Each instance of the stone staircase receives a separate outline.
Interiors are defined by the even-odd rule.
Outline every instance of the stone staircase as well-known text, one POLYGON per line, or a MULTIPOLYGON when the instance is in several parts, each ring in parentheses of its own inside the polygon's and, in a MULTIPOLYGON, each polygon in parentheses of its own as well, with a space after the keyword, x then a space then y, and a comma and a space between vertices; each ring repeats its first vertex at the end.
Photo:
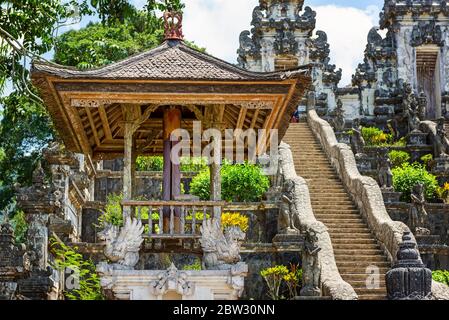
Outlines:
POLYGON ((291 123, 283 141, 291 146, 297 174, 305 179, 308 183, 313 210, 316 219, 322 222, 327 226, 331 238, 337 265, 342 278, 352 286, 358 295, 360 300, 378 300, 386 298, 385 274, 390 268, 390 264, 350 197, 326 156, 319 143, 315 138, 306 121, 298 123, 291 123), (368 266, 378 266, 380 273, 380 289, 367 289, 366 282, 368 276, 367 271, 368 266))

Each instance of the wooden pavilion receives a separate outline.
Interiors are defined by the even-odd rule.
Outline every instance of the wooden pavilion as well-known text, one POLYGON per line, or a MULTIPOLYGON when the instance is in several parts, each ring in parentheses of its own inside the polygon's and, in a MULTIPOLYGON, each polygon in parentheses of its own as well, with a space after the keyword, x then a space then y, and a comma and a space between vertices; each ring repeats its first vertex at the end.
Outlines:
MULTIPOLYGON (((192 133, 193 121, 201 121, 202 129, 219 128, 224 134, 224 129, 279 129, 279 139, 285 134, 292 114, 310 83, 309 69, 305 67, 286 71, 267 73, 257 73, 244 70, 226 62, 191 48, 183 42, 180 29, 166 33, 166 41, 158 47, 107 66, 90 70, 81 70, 35 60, 32 69, 32 82, 38 88, 56 127, 67 149, 72 152, 85 154, 95 160, 124 157, 123 191, 125 207, 136 207, 147 206, 160 211, 167 209, 165 225, 160 214, 159 229, 156 233, 158 237, 187 237, 184 228, 186 224, 185 207, 210 207, 215 215, 220 214, 220 166, 211 164, 211 202, 188 203, 174 200, 180 195, 180 181, 179 166, 170 163, 170 152, 174 142, 169 140, 171 132, 180 127, 192 133), (158 155, 164 154, 163 201, 156 203, 131 201, 133 196, 133 181, 135 160, 138 155, 158 155)), ((270 139, 264 139, 260 147, 267 148, 270 139)), ((150 234, 154 231, 153 221, 149 218, 150 234)))

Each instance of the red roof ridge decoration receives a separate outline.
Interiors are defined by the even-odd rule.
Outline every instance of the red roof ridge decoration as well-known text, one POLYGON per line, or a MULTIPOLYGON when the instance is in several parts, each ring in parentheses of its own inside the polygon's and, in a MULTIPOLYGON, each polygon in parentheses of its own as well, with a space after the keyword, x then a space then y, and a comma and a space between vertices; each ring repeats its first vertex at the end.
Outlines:
POLYGON ((167 11, 163 14, 164 21, 165 39, 166 40, 183 40, 182 24, 183 16, 181 12, 167 11))

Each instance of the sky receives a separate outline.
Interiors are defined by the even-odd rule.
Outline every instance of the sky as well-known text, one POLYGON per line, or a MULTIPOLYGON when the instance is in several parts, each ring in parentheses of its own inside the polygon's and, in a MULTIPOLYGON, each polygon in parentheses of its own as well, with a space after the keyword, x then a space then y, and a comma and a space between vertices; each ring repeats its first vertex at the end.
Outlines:
MULTIPOLYGON (((368 32, 373 26, 377 26, 379 21, 379 14, 383 6, 384 0, 304 0, 304 6, 309 6, 317 12, 317 22, 315 31, 322 30, 327 33, 331 51, 330 55, 332 63, 343 70, 342 80, 339 86, 345 86, 351 84, 351 78, 358 64, 363 61, 363 55, 366 45, 368 32)), ((186 5, 183 22, 183 28, 186 40, 193 41, 198 45, 207 49, 208 53, 232 63, 236 63, 237 56, 236 52, 239 46, 239 35, 241 31, 251 29, 250 24, 254 7, 259 4, 259 0, 183 0, 186 5)), ((145 5, 146 0, 130 0, 136 7, 141 8, 145 5)), ((79 28, 87 24, 92 18, 84 20, 74 28, 79 28)))
MULTIPOLYGON (((343 70, 342 80, 340 86, 350 85, 352 75, 359 63, 363 61, 363 54, 365 49, 367 36, 370 29, 378 24, 380 11, 383 5, 384 0, 304 0, 304 6, 309 6, 317 12, 317 22, 315 31, 322 30, 327 33, 331 51, 330 55, 332 63, 343 70)), ((183 0, 186 5, 183 23, 185 38, 194 42, 198 45, 206 48, 208 53, 231 63, 236 63, 237 56, 236 52, 239 46, 239 35, 241 31, 251 29, 250 24, 254 7, 258 4, 259 0, 183 0)), ((85 17, 81 23, 69 27, 77 29, 84 27, 91 21, 98 21, 97 17, 85 17)), ((136 7, 141 8, 145 5, 146 0, 130 0, 136 7)), ((47 60, 52 58, 52 51, 44 56, 47 60)), ((6 94, 11 90, 9 85, 6 94)))

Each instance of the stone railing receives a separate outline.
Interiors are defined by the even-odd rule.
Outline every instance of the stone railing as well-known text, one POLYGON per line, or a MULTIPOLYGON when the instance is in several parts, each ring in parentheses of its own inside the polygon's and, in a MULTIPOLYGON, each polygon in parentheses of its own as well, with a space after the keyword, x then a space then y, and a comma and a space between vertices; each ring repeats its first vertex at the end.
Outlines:
MULTIPOLYGON (((402 242, 402 237, 405 232, 410 232, 408 226, 401 222, 393 221, 390 217, 385 206, 381 190, 376 181, 372 178, 361 175, 357 169, 355 157, 349 146, 338 143, 333 130, 329 123, 319 117, 315 110, 312 109, 308 111, 308 122, 315 135, 319 140, 323 149, 337 171, 345 187, 356 203, 362 214, 365 218, 370 228, 389 256, 390 260, 392 264, 397 262, 397 253, 402 242)), ((432 280, 432 293, 435 299, 440 299, 445 300, 449 298, 449 288, 432 280)), ((417 242, 412 234, 412 241, 417 242)))
POLYGON ((315 135, 319 140, 324 151, 334 167, 337 171, 345 187, 357 205, 372 231, 384 247, 389 255, 390 261, 394 263, 399 246, 402 241, 403 232, 410 232, 409 228, 404 223, 393 221, 390 217, 385 207, 381 190, 376 181, 372 178, 361 175, 357 167, 354 155, 350 147, 345 144, 338 143, 333 130, 329 123, 319 117, 315 110, 308 110, 308 122, 315 135))
POLYGON ((341 277, 338 270, 330 237, 326 227, 323 223, 317 221, 313 213, 308 187, 306 181, 297 175, 295 170, 292 153, 289 144, 281 143, 279 147, 280 161, 281 170, 284 181, 289 180, 294 181, 295 187, 294 193, 295 197, 295 203, 300 219, 301 227, 309 229, 315 232, 318 239, 317 244, 322 250, 317 254, 321 265, 321 280, 323 295, 328 296, 335 300, 353 300, 357 299, 357 295, 351 285, 344 281, 341 277))

